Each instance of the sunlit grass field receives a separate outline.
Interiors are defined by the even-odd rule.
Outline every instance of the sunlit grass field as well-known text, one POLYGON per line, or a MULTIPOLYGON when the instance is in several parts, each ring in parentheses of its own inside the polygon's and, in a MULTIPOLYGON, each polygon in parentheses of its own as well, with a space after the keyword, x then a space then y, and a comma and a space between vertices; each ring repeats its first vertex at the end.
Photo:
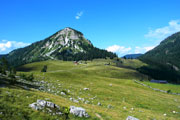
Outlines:
MULTIPOLYGON (((125 120, 129 116, 133 116, 138 118, 141 120, 176 120, 180 119, 180 96, 163 93, 155 91, 140 85, 134 82, 133 80, 145 80, 144 83, 148 84, 153 87, 165 90, 171 90, 174 92, 178 92, 180 87, 179 85, 170 85, 150 83, 147 80, 147 76, 141 74, 135 70, 131 69, 116 67, 112 60, 95 60, 91 61, 87 61, 87 65, 83 60, 82 63, 77 65, 73 62, 65 61, 49 61, 37 62, 25 65, 20 67, 18 73, 23 73, 28 74, 33 73, 36 80, 42 81, 46 81, 54 86, 55 92, 64 90, 66 91, 70 91, 68 95, 63 96, 63 95, 56 94, 43 92, 32 89, 30 90, 26 90, 16 87, 11 86, 7 87, 0 88, 1 93, 0 98, 1 105, 0 106, 0 112, 6 108, 9 113, 7 117, 0 116, 0 118, 3 117, 3 120, 8 118, 12 119, 13 114, 20 117, 16 119, 36 119, 40 120, 51 119, 57 119, 56 116, 50 116, 41 112, 35 111, 31 109, 28 105, 34 102, 38 99, 42 99, 49 98, 53 102, 61 106, 68 107, 73 105, 85 108, 88 113, 91 117, 88 119, 103 120, 125 120), (76 98, 79 97, 89 101, 90 102, 86 104, 82 102, 76 103, 69 100, 69 98, 76 98), (41 71, 44 65, 47 65, 47 72, 43 73, 41 71), (103 105, 97 106, 99 101, 103 105), (85 88, 89 88, 89 90, 82 90, 85 88), (9 93, 12 95, 9 98, 9 93), (174 110, 177 113, 173 113, 174 110), (106 64, 110 63, 110 65, 106 64)), ((142 65, 140 61, 137 60, 130 64, 135 68, 142 65)), ((82 118, 73 117, 71 114, 70 119, 80 119, 82 118)), ((129 62, 126 63, 130 66, 129 62)))

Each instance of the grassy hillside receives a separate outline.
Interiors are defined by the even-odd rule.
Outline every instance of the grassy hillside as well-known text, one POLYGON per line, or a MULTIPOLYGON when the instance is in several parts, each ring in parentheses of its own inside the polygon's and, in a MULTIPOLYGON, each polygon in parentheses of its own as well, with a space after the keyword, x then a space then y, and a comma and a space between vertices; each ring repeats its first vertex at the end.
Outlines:
MULTIPOLYGON (((92 62, 88 61, 86 65, 84 61, 82 64, 76 65, 72 62, 55 61, 51 61, 37 62, 25 65, 20 67, 18 74, 22 73, 27 74, 33 73, 36 81, 45 81, 43 89, 39 91, 34 89, 26 90, 19 87, 18 85, 14 86, 3 86, 0 89, 0 100, 2 104, 0 104, 0 112, 2 112, 0 118, 7 119, 17 118, 18 119, 39 119, 37 120, 46 119, 57 119, 56 116, 50 116, 41 112, 35 111, 28 107, 28 105, 34 102, 38 99, 48 99, 56 104, 60 105, 58 106, 68 107, 72 105, 79 106, 85 108, 88 113, 91 117, 88 119, 101 120, 124 120, 130 115, 138 118, 142 120, 154 120, 152 119, 161 120, 178 120, 180 117, 180 96, 172 95, 155 91, 140 85, 132 81, 142 79, 146 80, 148 78, 146 76, 141 74, 135 70, 131 69, 116 67, 111 60, 94 60, 92 62), (47 72, 45 73, 40 72, 44 65, 47 65, 47 72), (79 103, 76 103, 70 100, 71 97, 79 101, 79 103), (67 93, 67 95, 61 95, 59 91, 63 91, 67 93), (79 98, 84 98, 84 101, 77 99, 79 98), (102 105, 101 106, 97 105, 99 101, 102 105), (84 90, 84 88, 89 88, 89 90, 84 90), (110 62, 110 66, 106 64, 110 62), (4 116, 3 113, 8 113, 4 116), (177 113, 173 113, 174 110, 177 113)), ((144 64, 136 60, 136 64, 134 67, 144 64)), ((161 88, 172 89, 165 85, 165 86, 161 84, 161 88)), ((70 116, 71 119, 81 119, 71 115, 70 116)), ((180 87, 178 86, 174 86, 174 89, 180 87)))

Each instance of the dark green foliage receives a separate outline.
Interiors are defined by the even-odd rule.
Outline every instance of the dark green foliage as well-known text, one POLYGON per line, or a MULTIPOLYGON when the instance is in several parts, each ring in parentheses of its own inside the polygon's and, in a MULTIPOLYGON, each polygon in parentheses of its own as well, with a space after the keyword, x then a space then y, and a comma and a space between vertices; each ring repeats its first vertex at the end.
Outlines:
POLYGON ((34 79, 34 75, 32 74, 26 75, 21 73, 20 75, 19 73, 20 78, 28 81, 33 81, 34 79))
POLYGON ((67 95, 69 95, 69 93, 65 90, 60 91, 63 92, 67 95))
POLYGON ((41 71, 42 72, 47 72, 47 65, 44 65, 41 71))
POLYGON ((26 75, 22 73, 19 74, 19 75, 21 79, 26 79, 26 75))
POLYGON ((5 75, 6 75, 6 71, 9 71, 10 66, 8 62, 5 57, 2 57, 0 60, 0 72, 5 75))
POLYGON ((171 90, 167 90, 167 93, 172 93, 171 90))
POLYGON ((15 75, 10 73, 8 76, 11 80, 10 79, 10 84, 15 84, 16 83, 16 79, 15 75))
POLYGON ((139 69, 140 72, 150 75, 153 78, 163 80, 167 80, 170 82, 176 83, 180 83, 180 32, 178 32, 169 37, 160 43, 160 45, 140 57, 139 59, 148 64, 150 65, 139 69), (179 69, 176 69, 177 68, 179 69))
POLYGON ((16 73, 16 69, 13 67, 10 68, 10 73, 15 75, 16 73))
POLYGON ((10 69, 9 68, 9 64, 5 57, 2 57, 0 61, 2 68, 4 68, 6 70, 10 69))
POLYGON ((35 80, 34 79, 34 75, 33 74, 29 74, 31 75, 28 75, 26 80, 31 81, 35 80))

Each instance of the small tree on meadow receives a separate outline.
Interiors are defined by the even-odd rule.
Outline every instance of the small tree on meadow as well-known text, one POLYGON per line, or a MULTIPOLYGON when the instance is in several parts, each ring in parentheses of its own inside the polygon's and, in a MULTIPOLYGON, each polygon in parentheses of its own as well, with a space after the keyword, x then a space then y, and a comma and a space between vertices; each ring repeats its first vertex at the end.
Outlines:
POLYGON ((42 72, 47 72, 47 65, 44 65, 41 71, 42 72))

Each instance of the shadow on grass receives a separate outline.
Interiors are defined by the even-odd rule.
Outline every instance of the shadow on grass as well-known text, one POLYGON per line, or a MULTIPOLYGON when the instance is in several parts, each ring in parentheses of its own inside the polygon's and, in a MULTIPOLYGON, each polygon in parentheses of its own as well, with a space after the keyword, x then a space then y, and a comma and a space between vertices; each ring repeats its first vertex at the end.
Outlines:
POLYGON ((27 90, 30 90, 32 88, 37 89, 41 86, 33 85, 30 84, 19 82, 20 81, 12 82, 13 81, 9 78, 8 78, 0 76, 0 88, 4 87, 8 87, 12 88, 15 87, 27 90))
POLYGON ((159 67, 159 69, 156 65, 156 67, 152 66, 144 66, 137 69, 137 71, 141 72, 139 73, 145 74, 149 76, 154 79, 159 80, 167 80, 169 83, 180 84, 180 74, 176 71, 175 70, 164 67, 159 67))
POLYGON ((18 67, 17 70, 17 71, 24 72, 29 72, 35 69, 35 67, 26 67, 20 66, 22 67, 18 67))

